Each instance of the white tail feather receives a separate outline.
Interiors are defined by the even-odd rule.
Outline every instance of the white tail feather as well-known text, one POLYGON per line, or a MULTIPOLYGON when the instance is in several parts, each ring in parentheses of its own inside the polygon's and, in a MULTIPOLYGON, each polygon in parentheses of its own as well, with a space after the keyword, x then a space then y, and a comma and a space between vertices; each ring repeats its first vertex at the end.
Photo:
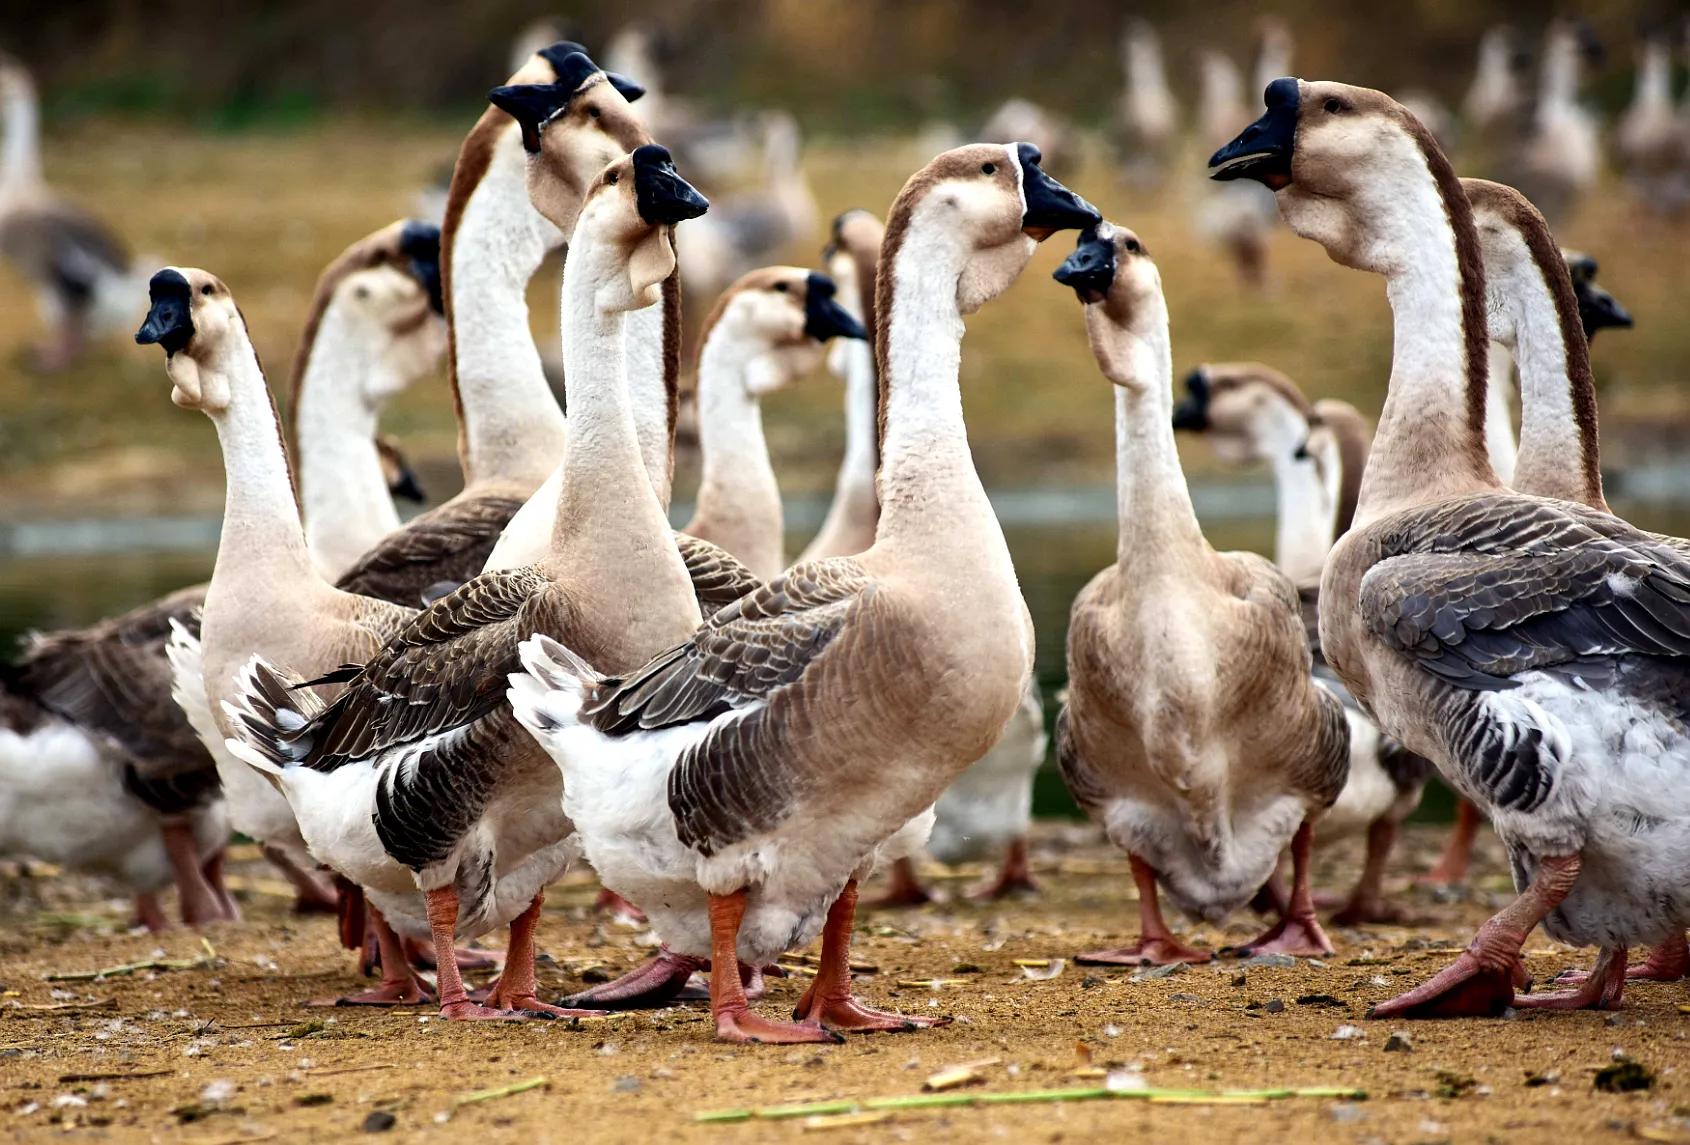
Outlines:
POLYGON ((576 723, 588 687, 598 679, 597 673, 578 656, 551 638, 539 634, 518 646, 524 672, 510 674, 507 696, 519 721, 538 737, 545 737, 576 723))

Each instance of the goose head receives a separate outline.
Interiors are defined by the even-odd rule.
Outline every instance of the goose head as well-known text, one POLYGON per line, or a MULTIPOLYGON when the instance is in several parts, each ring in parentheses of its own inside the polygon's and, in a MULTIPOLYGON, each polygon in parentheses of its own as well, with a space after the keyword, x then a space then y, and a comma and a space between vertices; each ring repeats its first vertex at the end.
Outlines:
POLYGON ((1174 405, 1173 425, 1176 430, 1201 433, 1223 461, 1234 466, 1262 462, 1275 463, 1304 456, 1316 422, 1312 405, 1290 378, 1261 362, 1207 363, 1194 368, 1185 378, 1185 392, 1174 405))
POLYGON ((627 83, 602 71, 583 51, 568 51, 549 61, 557 78, 552 83, 518 83, 495 88, 489 94, 489 101, 517 121, 527 159, 527 185, 534 208, 567 235, 571 232, 584 194, 610 162, 650 142, 650 135, 630 104, 627 83))
POLYGON ((431 305, 427 286, 394 265, 380 265, 350 274, 337 289, 331 305, 348 334, 370 347, 390 369, 366 372, 364 400, 375 409, 420 378, 435 371, 446 350, 446 323, 431 305))
POLYGON ((942 153, 910 178, 892 207, 887 228, 887 247, 903 243, 904 232, 919 226, 924 244, 921 262, 957 269, 956 302, 961 313, 970 314, 1008 288, 1025 267, 1037 244, 1057 231, 1091 226, 1101 217, 1093 206, 1041 170, 1041 154, 1036 146, 1025 142, 1005 144, 973 144, 942 153))
POLYGON ((390 435, 380 434, 374 439, 384 478, 390 494, 394 497, 420 504, 428 500, 427 494, 397 439, 390 435))
MULTIPOLYGON (((833 220, 829 241, 822 251, 825 269, 837 286, 842 303, 864 327, 869 339, 873 339, 875 274, 881 245, 885 235, 885 226, 874 214, 857 207, 842 213, 833 220)), ((834 342, 828 353, 829 369, 842 379, 846 373, 845 349, 849 341, 842 339, 834 342)))
POLYGON ((1627 329, 1634 327, 1634 319, 1626 308, 1609 292, 1595 281, 1600 266, 1594 257, 1579 251, 1563 249, 1562 254, 1571 276, 1580 312, 1581 323, 1588 339, 1593 339, 1597 331, 1608 328, 1627 329))
POLYGON ((1209 158, 1210 177, 1218 181, 1253 179, 1275 191, 1281 214, 1293 231, 1322 245, 1332 259, 1342 265, 1389 275, 1404 251, 1446 226, 1444 197, 1460 193, 1446 159, 1428 131, 1403 106, 1380 91, 1329 81, 1306 81, 1286 76, 1269 84, 1264 95, 1267 112, 1209 158))
POLYGON ((710 203, 677 172, 669 152, 656 144, 645 144, 608 164, 587 189, 571 239, 571 258, 607 255, 624 273, 613 274, 599 292, 596 303, 604 311, 638 310, 659 300, 662 284, 675 270, 673 228, 681 222, 704 215, 710 203))
POLYGON ((837 301, 837 285, 828 275, 799 267, 781 266, 758 269, 740 278, 721 298, 707 323, 704 341, 724 336, 754 352, 743 378, 749 394, 759 397, 775 391, 815 368, 829 339, 866 339, 864 327, 837 301))
POLYGON ((166 354, 166 369, 173 386, 172 401, 180 407, 215 413, 227 410, 232 396, 225 372, 212 366, 231 350, 233 342, 244 335, 244 322, 229 290, 219 278, 201 269, 189 267, 165 267, 153 275, 149 283, 150 309, 135 337, 137 344, 162 346, 166 354))
POLYGON ((1088 335, 1105 377, 1119 386, 1139 386, 1151 382, 1129 362, 1135 347, 1165 331, 1167 316, 1159 270, 1141 239, 1132 230, 1102 220, 1080 233, 1075 249, 1053 274, 1056 281, 1071 288, 1084 306, 1088 335))
POLYGON ((7 53, 0 51, 0 102, 31 101, 35 98, 35 88, 33 80, 28 70, 19 60, 7 53))

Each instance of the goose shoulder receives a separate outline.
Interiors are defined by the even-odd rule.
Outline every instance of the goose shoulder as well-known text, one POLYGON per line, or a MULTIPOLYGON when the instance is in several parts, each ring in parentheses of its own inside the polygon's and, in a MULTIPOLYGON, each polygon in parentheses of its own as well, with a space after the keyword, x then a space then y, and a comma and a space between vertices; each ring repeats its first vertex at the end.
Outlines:
POLYGON ((128 268, 132 255, 117 234, 94 215, 60 199, 30 203, 0 214, 0 253, 36 275, 51 274, 67 284, 90 286, 100 274, 128 268))
POLYGON ((462 496, 417 516, 368 552, 341 576, 335 586, 347 592, 373 597, 401 605, 414 606, 423 600, 425 591, 442 582, 462 584, 480 573, 504 528, 524 502, 519 498, 499 494, 462 496))

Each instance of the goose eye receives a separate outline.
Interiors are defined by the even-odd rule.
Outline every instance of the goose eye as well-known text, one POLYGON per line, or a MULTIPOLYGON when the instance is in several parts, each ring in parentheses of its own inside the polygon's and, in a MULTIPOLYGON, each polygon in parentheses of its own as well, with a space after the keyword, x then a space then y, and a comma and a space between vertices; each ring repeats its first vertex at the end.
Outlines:
POLYGON ((1345 106, 1338 98, 1328 98, 1324 103, 1324 110, 1329 114, 1337 114, 1345 110, 1345 106))
POLYGON ((601 110, 596 106, 589 106, 587 109, 587 115, 593 119, 597 119, 601 117, 601 110))
POLYGON ((996 170, 996 164, 989 162, 982 164, 981 173, 989 176, 994 174, 996 170))
POLYGON ((787 293, 789 290, 789 284, 783 280, 775 284, 774 289, 780 293, 787 293))
POLYGON ((356 288, 354 294, 355 298, 361 301, 369 298, 369 292, 367 288, 361 286, 356 288))
POLYGON ((205 296, 211 296, 214 292, 214 287, 208 283, 203 285, 202 284, 201 293, 205 296))
POLYGON ((606 180, 607 185, 616 185, 619 181, 619 172, 611 171, 606 176, 605 182, 606 180))
POLYGON ((1141 252, 1142 246, 1139 240, 1135 239, 1127 239, 1125 245, 1127 251, 1136 253, 1141 252))

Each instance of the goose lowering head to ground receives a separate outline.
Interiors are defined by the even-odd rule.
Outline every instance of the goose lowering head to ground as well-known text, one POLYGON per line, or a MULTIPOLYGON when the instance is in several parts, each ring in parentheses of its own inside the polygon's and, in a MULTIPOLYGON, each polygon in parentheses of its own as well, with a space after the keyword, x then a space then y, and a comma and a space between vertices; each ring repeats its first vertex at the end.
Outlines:
POLYGON ((1210 955, 1181 944, 1165 926, 1158 904, 1158 884, 1189 913, 1218 922, 1251 898, 1267 882, 1288 843, 1294 858, 1294 889, 1278 923, 1246 949, 1308 956, 1332 952, 1315 914, 1309 884, 1312 822, 1338 797, 1348 768, 1348 732, 1339 701, 1314 683, 1295 587, 1286 575, 1257 554, 1214 552, 1202 535, 1179 462, 1172 423, 1171 362, 1167 312, 1159 271, 1135 232, 1106 223, 1086 232, 1055 276, 1083 302, 1087 335, 1101 370, 1115 389, 1119 530, 1117 562, 1091 580, 1073 603, 1068 638, 1069 700, 1057 723, 1058 765, 1072 795, 1130 857, 1139 894, 1141 937, 1129 946, 1079 956, 1088 965, 1206 961, 1210 955))
POLYGON ((1384 275, 1396 319, 1391 383, 1351 531, 1337 543, 1323 579, 1322 644, 1329 661, 1383 730, 1432 760, 1456 789, 1489 813, 1508 851, 1521 897, 1487 923, 1457 963, 1414 991, 1375 1008, 1377 1017, 1496 1014, 1509 1005, 1617 1005, 1628 946, 1671 939, 1690 919, 1684 874, 1690 849, 1690 737, 1684 733, 1690 654, 1690 560, 1674 547, 1594 508, 1507 491, 1498 482, 1484 452, 1487 323, 1485 270, 1471 205, 1441 151, 1412 116, 1380 91, 1286 78, 1269 86, 1266 114, 1210 160, 1215 178, 1254 178, 1276 189, 1282 214, 1295 232, 1320 242, 1335 262, 1384 275), (1558 940, 1604 948, 1594 988, 1581 999, 1516 997, 1525 935, 1539 922, 1558 940))
POLYGON ((712 958, 712 1004, 718 1037, 731 1041, 810 1042, 837 1040, 834 1030, 907 1030, 934 1022, 871 1010, 852 999, 848 954, 858 880, 873 866, 876 851, 928 807, 955 776, 992 746, 1019 701, 1032 660, 1031 627, 1006 544, 972 461, 963 421, 959 376, 962 318, 1005 290, 1026 266, 1038 238, 1097 221, 1095 209, 1040 171, 1036 147, 973 145, 944 153, 910 178, 891 209, 878 277, 877 348, 883 392, 883 508, 875 544, 861 555, 800 564, 709 618, 694 637, 624 676, 604 678, 555 640, 535 639, 522 646, 525 672, 512 677, 511 703, 563 771, 566 803, 589 857, 607 885, 645 906, 658 932, 681 954, 712 958), (824 930, 821 972, 797 1010, 798 1024, 769 1021, 751 1012, 733 966, 737 958, 756 966, 813 937, 824 930))

